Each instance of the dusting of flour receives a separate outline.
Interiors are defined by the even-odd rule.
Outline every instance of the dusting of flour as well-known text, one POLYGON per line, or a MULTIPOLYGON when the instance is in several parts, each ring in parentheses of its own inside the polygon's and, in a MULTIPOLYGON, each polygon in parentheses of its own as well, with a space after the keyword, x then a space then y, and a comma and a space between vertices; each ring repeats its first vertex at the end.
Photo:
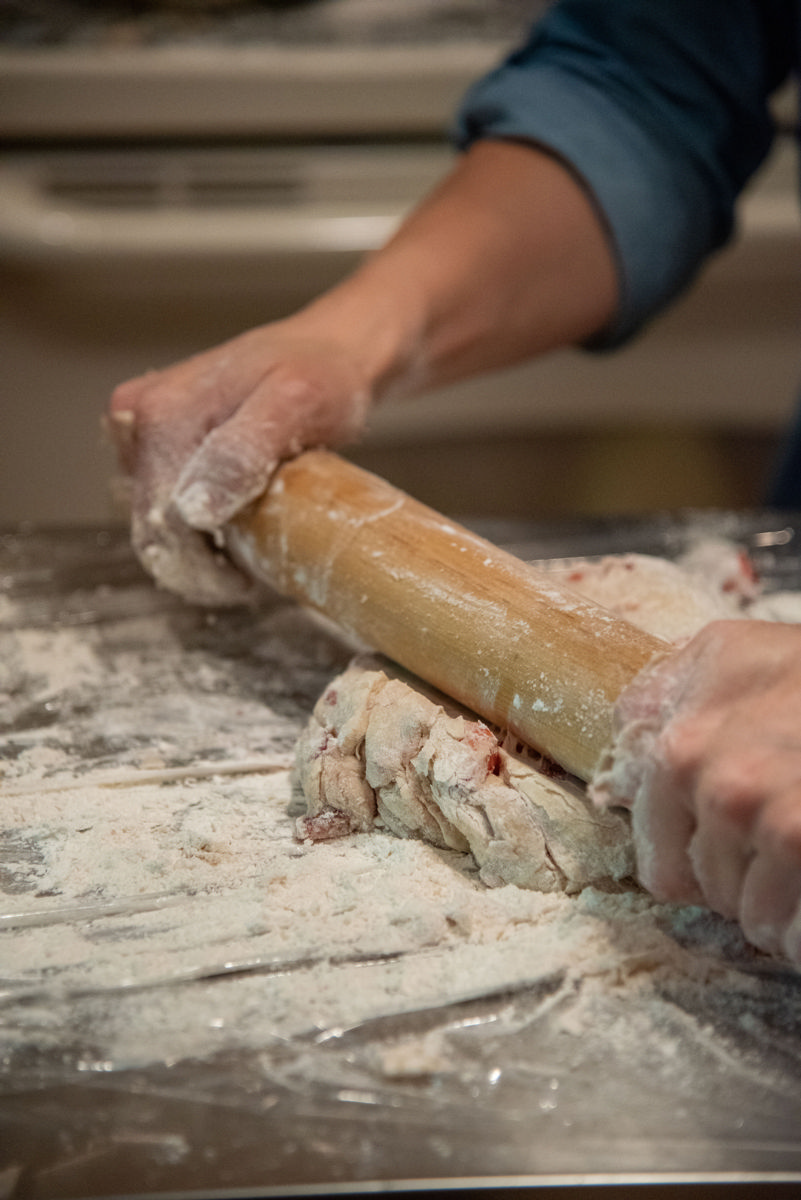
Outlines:
MULTIPOLYGON (((735 927, 701 910, 659 906, 638 890, 606 891, 587 886, 575 896, 482 885, 468 856, 376 831, 313 846, 297 842, 288 768, 291 750, 316 696, 353 653, 328 628, 289 607, 215 617, 166 607, 146 612, 123 591, 91 598, 99 619, 32 627, 25 606, 5 604, 0 639, 2 829, 0 833, 1 1062, 10 1069, 42 1060, 52 1072, 101 1072, 229 1054, 268 1055, 273 1077, 291 1046, 309 1052, 375 1030, 369 1069, 391 1080, 449 1073, 455 1061, 454 1033, 473 1038, 472 1025, 486 1026, 487 1080, 503 1069, 510 1078, 546 1069, 520 1052, 516 1038, 540 1027, 555 1077, 572 1078, 581 1055, 596 1055, 600 1005, 625 1003, 627 1018, 614 1018, 614 1054, 636 1062, 644 1036, 663 1040, 666 1062, 677 1045, 704 1045, 704 1063, 734 1052, 713 1033, 720 1020, 761 1048, 795 1020, 795 980, 747 948, 735 927), (484 1005, 468 1022, 463 1005, 484 1005)), ((330 1069, 331 1058, 306 1062, 306 1077, 330 1069)), ((742 1052, 736 1072, 753 1072, 753 1054, 742 1052)), ((337 1060, 337 1071, 355 1070, 353 1055, 337 1060)), ((481 1057, 472 1040, 466 1070, 481 1057)))
MULTIPOLYGON (((736 932, 706 916, 699 944, 690 950, 678 934, 687 912, 657 906, 637 891, 611 895, 587 889, 575 898, 505 887, 488 891, 464 865, 464 857, 379 832, 312 846, 298 844, 294 838, 288 772, 125 787, 92 786, 6 798, 5 811, 18 859, 4 863, 7 886, 2 905, 6 1013, 13 1015, 12 1043, 46 1048, 73 1044, 79 1065, 107 1069, 202 1056, 233 1048, 263 1048, 272 1044, 552 980, 567 994, 578 987, 645 994, 665 977, 725 989, 729 968, 722 953, 738 945, 736 932)), ((401 1070, 390 1053, 388 1074, 413 1071, 414 1057, 401 1070)), ((569 1022, 574 1032, 584 1019, 573 1003, 569 1022)))

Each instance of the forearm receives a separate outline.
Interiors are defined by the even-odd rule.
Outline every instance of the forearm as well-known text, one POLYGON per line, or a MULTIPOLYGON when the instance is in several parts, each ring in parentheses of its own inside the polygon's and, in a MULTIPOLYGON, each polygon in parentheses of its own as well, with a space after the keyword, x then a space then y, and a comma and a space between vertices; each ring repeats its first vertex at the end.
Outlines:
POLYGON ((416 392, 474 374, 506 366, 561 346, 582 342, 601 330, 614 314, 618 287, 613 254, 601 220, 584 189, 563 164, 530 145, 486 141, 473 147, 429 198, 406 221, 392 240, 347 280, 308 307, 303 317, 312 330, 317 323, 330 334, 335 327, 363 363, 375 395, 416 392))

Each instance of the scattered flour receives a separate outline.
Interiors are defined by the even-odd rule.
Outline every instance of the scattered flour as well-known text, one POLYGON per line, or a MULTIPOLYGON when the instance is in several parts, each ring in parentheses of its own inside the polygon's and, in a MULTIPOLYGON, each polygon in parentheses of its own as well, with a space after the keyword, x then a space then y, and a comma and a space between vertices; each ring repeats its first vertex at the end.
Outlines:
MULTIPOLYGON (((313 846, 298 846, 287 810, 290 794, 288 772, 180 786, 82 790, 13 802, 7 813, 19 844, 19 860, 9 866, 19 888, 2 895, 5 1007, 15 1018, 3 1031, 13 1044, 63 1045, 66 1030, 78 1041, 89 1023, 95 1059, 120 1067, 208 1054, 225 1047, 262 1046, 284 1039, 347 1028, 381 1017, 444 1005, 546 979, 603 981, 613 989, 670 974, 724 983, 728 970, 719 953, 734 935, 723 923, 709 925, 709 942, 699 955, 682 948, 671 929, 675 910, 655 906, 639 892, 613 896, 587 889, 577 899, 507 887, 487 890, 457 855, 380 832, 313 846)), ((389 1074, 414 1073, 412 1059, 402 1068, 389 1055, 389 1074)))
POLYGON ((245 618, 156 613, 126 619, 117 600, 114 620, 41 631, 20 624, 0 632, 0 661, 5 665, 0 853, 0 1072, 39 1062, 67 1077, 244 1052, 288 1087, 382 1079, 389 1089, 427 1076, 469 1078, 481 1063, 483 1088, 501 1074, 555 1104, 550 1080, 580 1078, 584 1060, 598 1072, 598 1023, 610 1021, 607 1051, 614 1062, 639 1061, 642 1038, 650 1038, 688 1072, 702 1043, 701 1065, 725 1051, 734 1056, 728 1070, 751 1085, 755 1056, 798 1022, 796 977, 748 950, 735 927, 700 910, 658 906, 640 891, 583 887, 574 895, 483 885, 468 855, 377 830, 311 846, 296 840, 289 771, 283 764, 316 695, 352 652, 309 618, 282 610, 245 618), (537 1033, 536 1049, 520 1047, 537 1033), (725 1018, 726 1033, 709 1032, 725 1018))

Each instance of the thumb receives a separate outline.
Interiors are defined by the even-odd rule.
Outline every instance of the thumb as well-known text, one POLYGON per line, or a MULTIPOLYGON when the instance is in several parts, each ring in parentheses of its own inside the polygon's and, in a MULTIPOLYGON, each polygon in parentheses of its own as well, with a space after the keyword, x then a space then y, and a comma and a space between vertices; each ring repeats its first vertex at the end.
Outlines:
POLYGON ((256 437, 252 423, 234 418, 210 432, 185 465, 177 480, 172 499, 181 517, 190 527, 208 532, 217 530, 228 521, 243 507, 264 492, 277 464, 277 458, 271 451, 270 439, 256 437))

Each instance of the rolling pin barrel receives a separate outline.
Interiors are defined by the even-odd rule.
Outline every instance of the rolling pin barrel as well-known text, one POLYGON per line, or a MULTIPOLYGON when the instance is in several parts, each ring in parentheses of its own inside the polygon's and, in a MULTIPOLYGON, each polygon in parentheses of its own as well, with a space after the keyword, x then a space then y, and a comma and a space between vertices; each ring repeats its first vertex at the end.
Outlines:
POLYGON ((310 451, 282 465, 265 495, 231 525, 228 540, 232 555, 256 578, 311 607, 487 720, 543 753, 580 778, 588 780, 610 737, 613 704, 622 689, 665 644, 414 500, 386 482, 327 451, 310 451))

